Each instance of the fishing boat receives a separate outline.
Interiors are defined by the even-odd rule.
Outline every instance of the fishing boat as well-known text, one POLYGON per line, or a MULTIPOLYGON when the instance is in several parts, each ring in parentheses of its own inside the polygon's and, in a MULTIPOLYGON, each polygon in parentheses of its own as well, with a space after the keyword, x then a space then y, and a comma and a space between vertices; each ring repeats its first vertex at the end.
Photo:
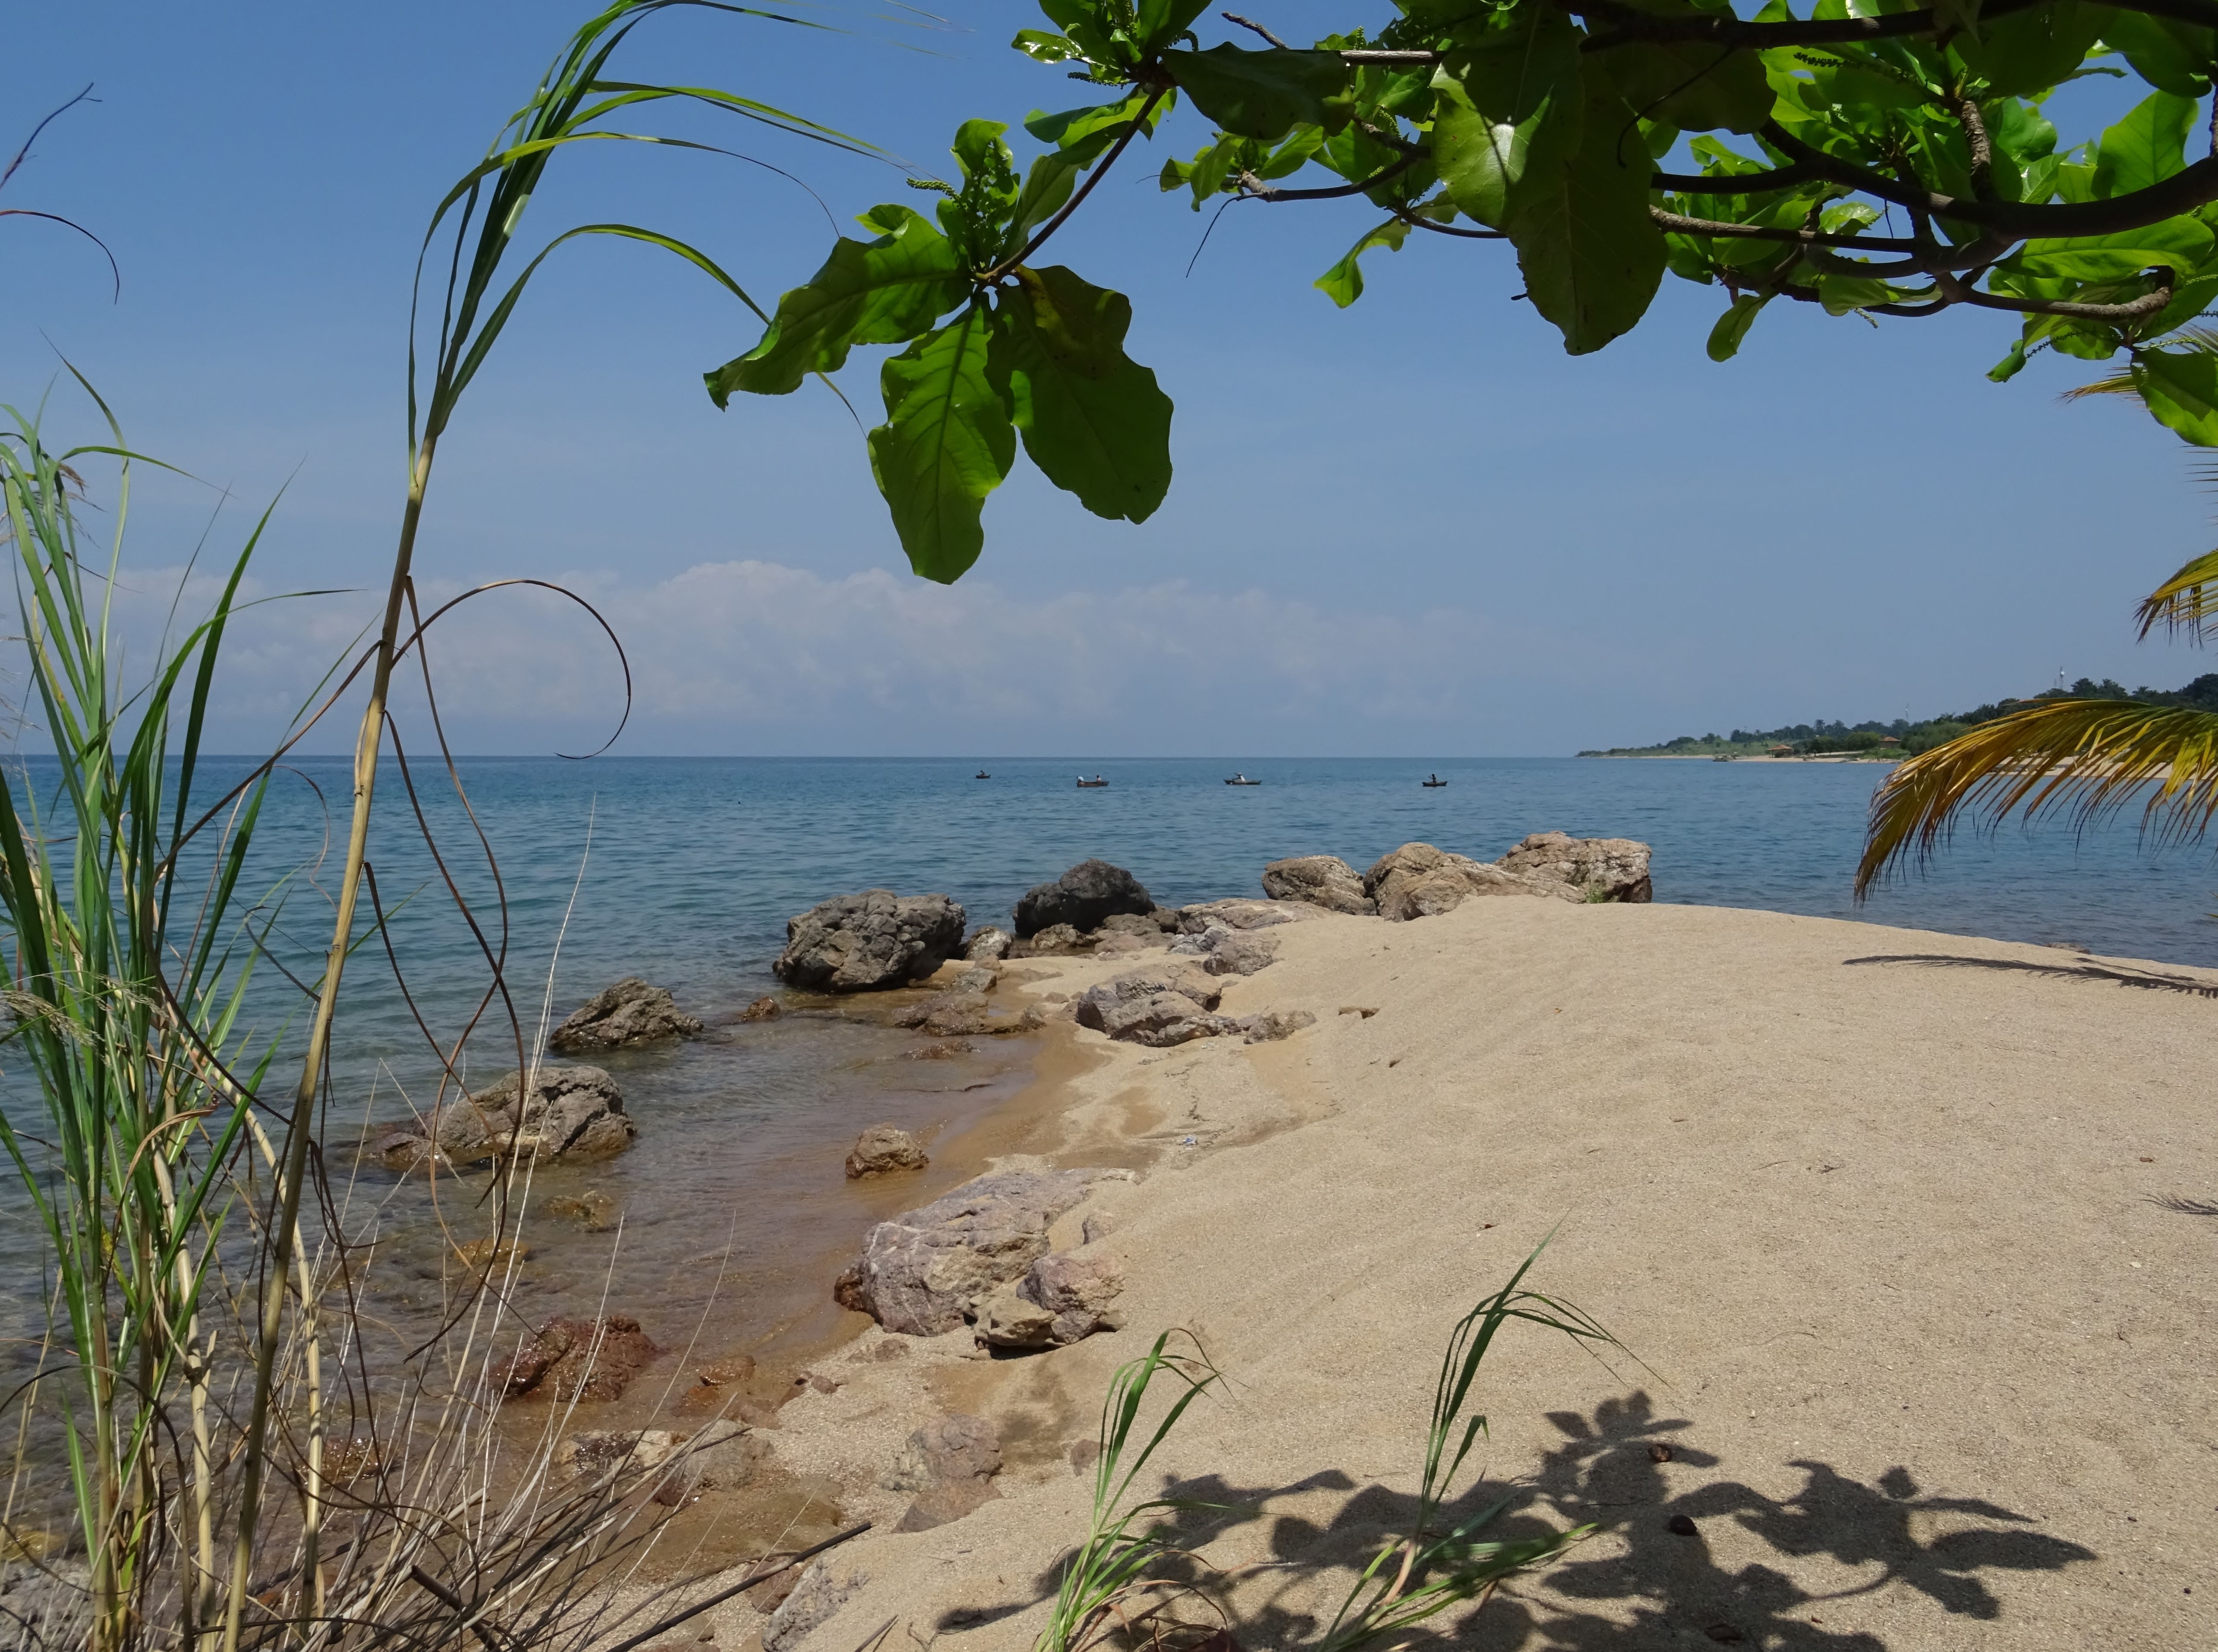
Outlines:
POLYGON ((1440 779, 1435 772, 1420 785, 1428 789, 1444 787, 1449 783, 1440 779))
POLYGON ((1260 780, 1249 779, 1244 775, 1244 771, 1225 779, 1224 784, 1236 786, 1255 786, 1262 784, 1260 780))
POLYGON ((982 769, 976 774, 975 779, 980 780, 990 779, 992 776, 988 772, 982 769))
POLYGON ((1089 780, 1081 774, 1077 777, 1076 785, 1078 788, 1084 789, 1106 788, 1109 783, 1099 774, 1089 780))

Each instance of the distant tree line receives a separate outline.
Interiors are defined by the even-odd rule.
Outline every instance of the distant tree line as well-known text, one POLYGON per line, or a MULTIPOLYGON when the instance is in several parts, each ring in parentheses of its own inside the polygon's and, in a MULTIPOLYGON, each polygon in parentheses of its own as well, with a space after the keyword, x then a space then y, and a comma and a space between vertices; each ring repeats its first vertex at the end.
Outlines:
POLYGON ((2165 691, 2144 686, 2129 691, 2115 680, 2081 678, 2069 686, 2022 699, 2006 698, 1961 712, 1948 713, 1920 721, 1900 718, 1848 724, 1822 720, 1763 730, 1733 730, 1726 735, 1682 736, 1654 746, 1581 751, 1579 756, 1761 755, 1784 746, 1798 755, 1843 754, 1874 755, 1916 755, 1955 737, 1973 728, 2035 703, 2063 699, 2125 700, 2218 712, 2218 672, 2201 675, 2178 690, 2165 691))

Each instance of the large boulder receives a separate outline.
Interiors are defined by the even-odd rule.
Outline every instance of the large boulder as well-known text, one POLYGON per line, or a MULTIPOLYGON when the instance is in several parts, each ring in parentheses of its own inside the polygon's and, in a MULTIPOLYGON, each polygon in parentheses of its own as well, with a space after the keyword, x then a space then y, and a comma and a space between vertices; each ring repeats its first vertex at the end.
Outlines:
POLYGON ((432 1122, 431 1142, 446 1162, 457 1165, 530 1154, 573 1161, 607 1157, 627 1149, 636 1137, 636 1127, 626 1113, 621 1091, 608 1071, 592 1065, 539 1067, 529 1094, 519 1107, 520 1074, 511 1070, 486 1089, 441 1109, 432 1122))
POLYGON ((1092 1183, 1110 1172, 1081 1170, 1064 1171, 1007 1171, 982 1175, 930 1204, 875 1225, 865 1236, 863 1251, 839 1276, 833 1294, 840 1305, 872 1315, 887 1331, 920 1336, 938 1335, 963 1325, 1001 1286, 1019 1277, 1050 1248, 1046 1231, 1055 1219, 1083 1201, 1092 1183))
POLYGON ((861 1179, 926 1168, 929 1163, 927 1152, 914 1134, 888 1122, 865 1128, 845 1161, 845 1174, 848 1179, 861 1179))
POLYGON ((1155 1047, 1168 1047, 1196 1039, 1239 1030, 1229 1019, 1211 1014, 1221 999, 1223 988, 1217 982, 1175 967, 1131 972, 1089 989, 1074 1002, 1074 1015, 1078 1023, 1115 1039, 1155 1047))
POLYGON ((1121 1328, 1112 1304, 1123 1290, 1124 1279, 1121 1264, 1114 1257, 1100 1251, 1052 1253, 1036 1260, 1015 1289, 989 1303, 981 1322, 981 1335, 989 1345, 1013 1348, 1040 1348, 1067 1345, 1100 1331, 1121 1328))
POLYGON ((895 987, 931 973, 962 948, 966 921, 965 909, 944 894, 899 897, 889 890, 875 889, 830 899, 788 921, 788 944, 773 965, 774 973, 794 986, 830 992, 846 992, 895 987))
POLYGON ((1584 892, 1553 878, 1532 875, 1448 853, 1426 843, 1407 843, 1375 862, 1364 876, 1364 888, 1375 902, 1380 916, 1392 921, 1406 921, 1449 911, 1473 896, 1521 895, 1583 902, 1584 892))
POLYGON ((1034 886, 1019 899, 1013 910, 1017 937, 1025 940, 1049 928, 1066 923, 1081 933, 1097 929, 1108 916, 1121 913, 1145 915, 1155 907, 1146 889, 1129 872, 1097 859, 1090 859, 1069 869, 1056 881, 1034 886))
POLYGON ((1336 856, 1321 854, 1285 859, 1267 864, 1261 877, 1266 894, 1274 899, 1298 902, 1339 912, 1363 916, 1375 915, 1377 904, 1366 891, 1362 879, 1348 863, 1336 856))
POLYGON ((635 977, 624 978, 601 991, 574 1012, 548 1037, 548 1048, 560 1054, 583 1054, 672 1038, 697 1038, 703 1032, 702 1021, 679 1012, 670 992, 635 977))
POLYGON ((1524 876, 1552 879, 1577 890, 1584 899, 1620 903, 1647 903, 1652 901, 1650 845, 1633 840, 1613 838, 1577 839, 1557 830, 1529 835, 1496 864, 1524 876))

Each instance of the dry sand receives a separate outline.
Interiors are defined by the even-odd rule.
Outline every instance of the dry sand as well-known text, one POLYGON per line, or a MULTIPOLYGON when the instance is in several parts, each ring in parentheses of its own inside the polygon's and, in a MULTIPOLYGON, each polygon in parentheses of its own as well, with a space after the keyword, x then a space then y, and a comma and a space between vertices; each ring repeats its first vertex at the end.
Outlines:
MULTIPOLYGON (((1307 1644, 1347 1583, 1346 1560, 1407 1518, 1440 1352, 1453 1322, 1561 1223, 1531 1282, 1591 1311, 1646 1363, 1608 1369, 1546 1332, 1514 1326, 1481 1376, 1488 1494, 1524 1487, 1509 1532, 1593 1520, 1603 1531, 1552 1570, 1515 1584, 1461 1627, 1458 1645, 1610 1651, 1719 1644, 1829 1652, 2209 1646, 2218 1643, 2218 1264, 2210 1053, 2218 1026, 2218 976, 1979 940, 1753 911, 1485 898, 1409 925, 1327 915, 1278 928, 1279 961, 1230 988, 1226 1013, 1310 1009, 1320 1024, 1279 1045, 1219 1040, 1154 1053, 1064 1027, 1072 1053, 1035 1146, 1054 1164, 1143 1165, 1137 1183, 1106 1183, 1054 1235, 1075 1245, 1090 1213, 1129 1269, 1124 1332, 1025 1359, 982 1360, 962 1332, 882 1357, 876 1328, 818 1367, 842 1387, 796 1398, 771 1440, 784 1467, 840 1488, 844 1512, 883 1522, 831 1563, 869 1581, 805 1648, 849 1652, 891 1619, 888 1646, 1028 1647, 1091 1489, 1066 1454, 1091 1436, 1109 1371, 1174 1326, 1197 1332, 1231 1385, 1194 1407, 1157 1461, 1184 1494, 1248 1505, 1202 1547, 1248 1649, 1307 1644), (908 1431, 934 1408, 984 1413, 1002 1432, 1004 1499, 935 1531, 890 1533, 908 1499, 877 1485, 908 1431)), ((1073 991, 1136 960, 1035 960, 1015 968, 1038 993, 1073 991)), ((719 1615, 727 1647, 759 1618, 719 1615)))

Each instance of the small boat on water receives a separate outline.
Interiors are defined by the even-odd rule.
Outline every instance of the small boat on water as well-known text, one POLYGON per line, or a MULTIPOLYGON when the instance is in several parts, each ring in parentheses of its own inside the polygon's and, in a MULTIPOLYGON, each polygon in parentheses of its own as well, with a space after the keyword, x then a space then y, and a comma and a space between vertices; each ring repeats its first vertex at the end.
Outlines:
POLYGON ((1262 784, 1260 780, 1249 779, 1244 775, 1244 771, 1225 779, 1224 784, 1236 786, 1255 786, 1262 784))
POLYGON ((991 779, 992 776, 988 772, 982 769, 976 774, 975 779, 981 780, 991 779))
POLYGON ((1089 780, 1081 773, 1076 779, 1077 788, 1085 789, 1105 788, 1110 784, 1099 774, 1089 780))
POLYGON ((1435 772, 1420 785, 1428 789, 1443 787, 1447 786, 1449 782, 1440 779, 1435 772))

